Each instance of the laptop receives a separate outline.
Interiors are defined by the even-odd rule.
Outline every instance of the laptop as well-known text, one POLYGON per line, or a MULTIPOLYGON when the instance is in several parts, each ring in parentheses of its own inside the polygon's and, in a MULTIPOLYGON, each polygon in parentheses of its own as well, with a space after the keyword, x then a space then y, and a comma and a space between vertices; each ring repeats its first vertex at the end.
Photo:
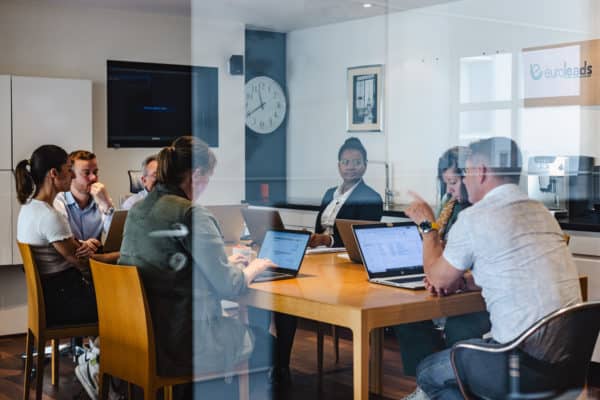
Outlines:
POLYGON ((423 256, 422 239, 417 227, 413 222, 399 222, 397 223, 386 223, 366 225, 356 225, 352 227, 368 277, 369 282, 403 288, 414 289, 421 289, 425 287, 423 281, 425 276, 422 264, 423 256))
POLYGON ((206 207, 216 219, 219 225, 223 239, 226 244, 234 244, 239 242, 244 229, 244 220, 241 211, 242 208, 247 208, 247 205, 215 205, 213 206, 206 206, 206 207))
POLYGON ((361 220, 343 219, 336 219, 335 223, 341 238, 350 260, 356 263, 362 263, 362 259, 354 235, 352 228, 352 225, 380 224, 376 221, 361 220))
POLYGON ((112 252, 119 251, 122 243, 124 226, 126 219, 128 211, 126 210, 116 210, 113 215, 110 226, 103 245, 103 252, 106 253, 112 252))
POLYGON ((284 229, 284 225, 278 210, 274 209, 256 208, 242 208, 241 211, 252 242, 259 244, 261 244, 266 232, 270 229, 274 229, 279 230, 284 229))
POLYGON ((284 279, 295 278, 299 271, 311 234, 310 232, 293 230, 275 230, 271 229, 266 232, 259 252, 257 258, 267 258, 274 262, 279 267, 269 269, 263 272, 256 277, 253 282, 260 282, 284 279))

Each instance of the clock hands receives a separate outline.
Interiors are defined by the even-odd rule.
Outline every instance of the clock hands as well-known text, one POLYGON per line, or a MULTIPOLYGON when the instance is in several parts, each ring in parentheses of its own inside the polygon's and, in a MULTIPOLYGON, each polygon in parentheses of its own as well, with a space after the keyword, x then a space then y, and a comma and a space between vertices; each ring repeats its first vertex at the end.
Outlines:
POLYGON ((262 102, 262 99, 261 102, 261 104, 252 110, 248 112, 246 116, 248 117, 260 109, 263 109, 265 104, 265 102, 262 102))

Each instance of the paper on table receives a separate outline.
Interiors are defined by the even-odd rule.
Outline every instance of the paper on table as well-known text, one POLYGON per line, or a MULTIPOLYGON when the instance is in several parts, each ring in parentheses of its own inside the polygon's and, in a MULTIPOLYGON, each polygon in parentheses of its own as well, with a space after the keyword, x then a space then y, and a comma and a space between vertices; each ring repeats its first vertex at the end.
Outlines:
POLYGON ((326 247, 322 246, 324 247, 311 248, 306 250, 306 254, 316 254, 331 253, 335 253, 344 252, 347 250, 343 247, 326 247))

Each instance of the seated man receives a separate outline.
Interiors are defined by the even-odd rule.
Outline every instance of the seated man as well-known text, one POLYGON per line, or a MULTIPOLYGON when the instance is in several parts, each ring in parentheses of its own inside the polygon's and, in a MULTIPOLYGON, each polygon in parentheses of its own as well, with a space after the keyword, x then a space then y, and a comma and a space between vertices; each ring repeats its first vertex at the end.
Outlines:
POLYGON ((140 201, 144 199, 153 188, 155 184, 158 165, 157 159, 157 155, 151 155, 144 160, 142 164, 142 172, 141 181, 144 187, 144 189, 137 193, 127 198, 123 203, 121 207, 123 209, 128 210, 135 204, 140 201))
POLYGON ((53 203, 56 210, 67 218, 75 239, 87 245, 95 253, 101 245, 100 239, 103 232, 107 233, 114 211, 114 206, 105 186, 98 181, 98 166, 95 154, 84 150, 78 150, 68 155, 72 162, 72 169, 74 176, 71 183, 70 191, 59 193, 53 203))
MULTIPOLYGON (((433 220, 434 215, 430 207, 418 196, 405 212, 423 231, 423 262, 429 288, 434 294, 445 295, 458 291, 481 289, 491 321, 491 339, 472 339, 473 343, 506 343, 512 341, 539 319, 558 309, 581 301, 577 270, 558 223, 541 203, 529 199, 517 186, 521 171, 521 154, 515 142, 508 138, 496 137, 472 143, 469 148, 464 181, 472 206, 461 213, 449 234, 446 247, 442 248, 433 220), (470 267, 472 274, 464 274, 470 267)), ((470 358, 468 362, 457 361, 458 372, 467 389, 487 398, 506 398, 509 389, 500 372, 507 368, 506 360, 486 353, 470 358)), ((419 390, 413 395, 416 399, 423 391, 431 399, 462 398, 453 370, 449 349, 429 356, 417 367, 417 382, 419 390)), ((535 391, 553 385, 549 377, 534 376, 526 361, 537 364, 533 354, 536 350, 528 347, 526 352, 521 350, 522 358, 521 383, 535 391)))

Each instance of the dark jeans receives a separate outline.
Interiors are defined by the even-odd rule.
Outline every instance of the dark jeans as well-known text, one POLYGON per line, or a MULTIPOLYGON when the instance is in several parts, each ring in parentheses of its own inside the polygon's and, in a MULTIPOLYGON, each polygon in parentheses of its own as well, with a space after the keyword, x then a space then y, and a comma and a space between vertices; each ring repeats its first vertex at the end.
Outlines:
POLYGON ((94 323, 98 321, 95 294, 93 285, 84 280, 80 271, 74 268, 71 268, 55 274, 41 276, 41 284, 43 289, 46 314, 46 321, 48 326, 55 326, 75 324, 94 323))
MULTIPOLYGON (((274 366, 283 368, 289 367, 292 348, 295 334, 297 327, 297 317, 275 312, 274 316, 277 335, 277 342, 274 354, 274 366)), ((248 315, 249 323, 262 329, 268 331, 271 319, 271 312, 266 310, 248 307, 248 315)))
MULTIPOLYGON (((455 361, 461 380, 467 391, 479 397, 484 397, 488 399, 506 399, 509 393, 508 378, 508 354, 496 354, 462 349, 457 352, 455 361)), ((423 360, 417 368, 417 384, 426 393, 430 399, 463 399, 451 364, 450 354, 451 348, 432 355, 423 360)), ((548 391, 553 388, 561 387, 565 375, 564 370, 552 367, 536 359, 519 350, 520 364, 520 380, 519 391, 525 393, 548 391)), ((472 339, 464 342, 469 343, 502 346, 492 339, 472 339)))
POLYGON ((447 318, 443 336, 441 331, 434 328, 434 323, 430 320, 393 326, 393 330, 399 343, 403 366, 404 374, 410 376, 415 376, 417 367, 421 361, 428 356, 446 348, 452 347, 457 342, 475 338, 480 338, 491 329, 488 312, 484 311, 475 313, 466 314, 447 318))

